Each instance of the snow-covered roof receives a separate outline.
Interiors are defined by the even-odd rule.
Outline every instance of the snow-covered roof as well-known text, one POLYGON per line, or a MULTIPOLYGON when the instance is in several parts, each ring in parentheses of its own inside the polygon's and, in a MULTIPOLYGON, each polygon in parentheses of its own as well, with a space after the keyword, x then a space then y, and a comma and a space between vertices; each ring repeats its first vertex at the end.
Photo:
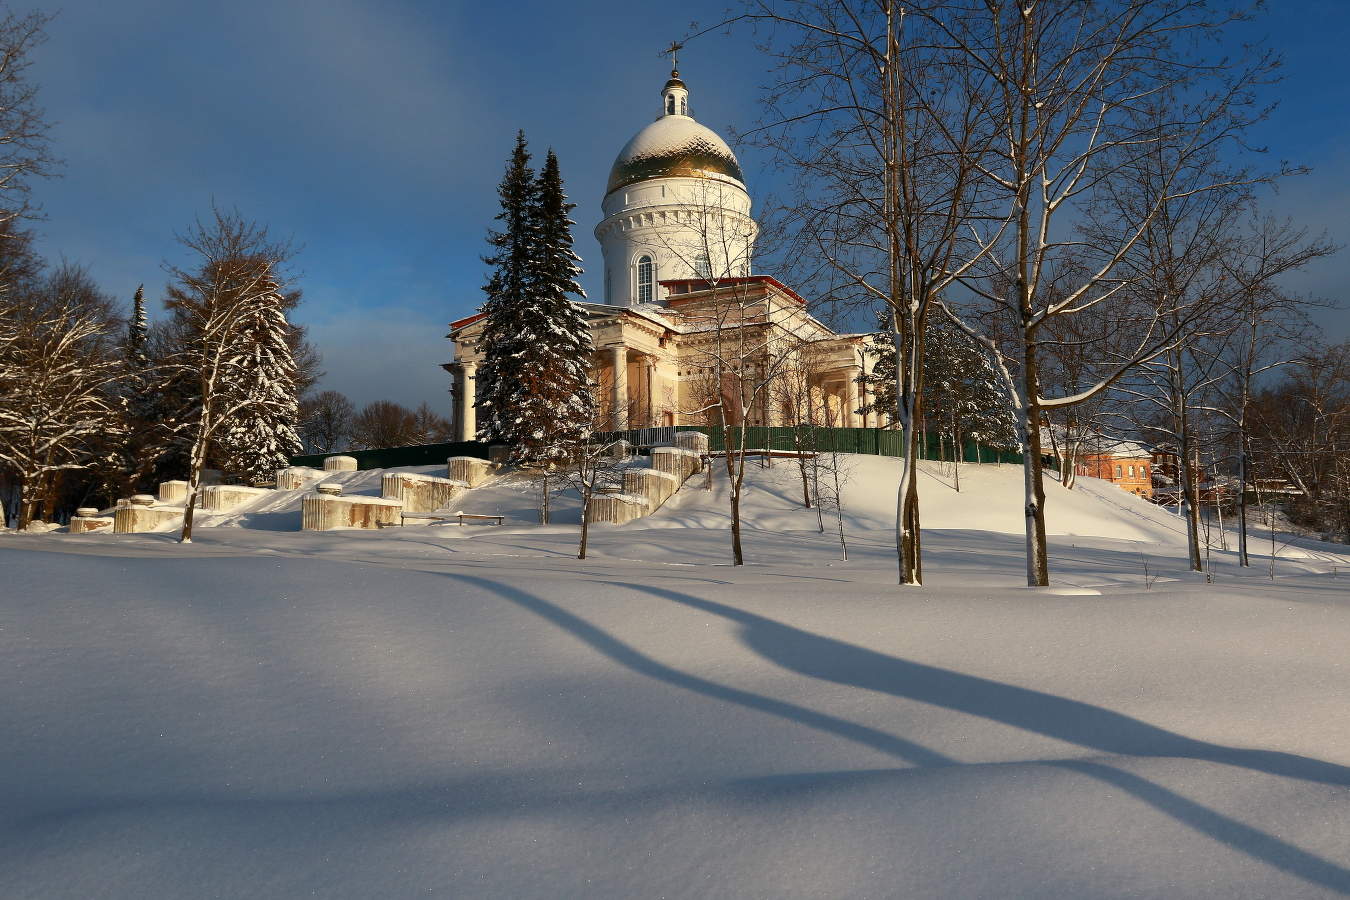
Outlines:
POLYGON ((642 128, 620 151, 611 170, 606 193, 637 182, 653 178, 681 176, 719 176, 732 180, 744 188, 744 179, 739 163, 731 149, 721 137, 689 116, 668 114, 642 128))

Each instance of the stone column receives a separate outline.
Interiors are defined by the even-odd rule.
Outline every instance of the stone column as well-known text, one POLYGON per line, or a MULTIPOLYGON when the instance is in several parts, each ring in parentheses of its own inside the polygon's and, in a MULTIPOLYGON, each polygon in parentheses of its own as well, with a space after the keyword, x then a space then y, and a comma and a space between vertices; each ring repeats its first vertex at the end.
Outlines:
POLYGON ((626 430, 628 426, 627 348, 622 345, 612 347, 613 385, 612 409, 613 421, 614 430, 626 430))
POLYGON ((861 418, 857 411, 861 404, 859 391, 860 385, 855 380, 860 372, 854 369, 846 370, 845 393, 846 408, 844 416, 845 427, 861 427, 861 418))
POLYGON ((658 426, 656 403, 656 360, 649 356, 644 358, 644 370, 645 412, 646 420, 645 425, 652 427, 658 426))
POLYGON ((460 366, 461 387, 459 399, 460 405, 458 419, 458 436, 460 441, 471 441, 476 439, 476 411, 474 405, 476 397, 476 364, 471 362, 462 362, 460 366))

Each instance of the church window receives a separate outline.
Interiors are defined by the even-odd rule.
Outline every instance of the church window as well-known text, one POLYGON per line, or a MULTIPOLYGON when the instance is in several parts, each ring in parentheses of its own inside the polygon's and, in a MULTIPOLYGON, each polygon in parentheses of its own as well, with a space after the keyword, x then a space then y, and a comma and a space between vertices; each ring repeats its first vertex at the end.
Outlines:
POLYGON ((685 98, 681 98, 680 103, 680 115, 687 115, 687 101, 685 98))
POLYGON ((674 94, 672 94, 667 96, 667 115, 674 115, 676 111, 676 100, 674 94))
POLYGON ((654 281, 654 267, 652 257, 648 255, 644 255, 638 259, 637 268, 637 274, 638 302, 643 303, 649 303, 653 301, 654 281))
POLYGON ((700 253, 696 258, 694 267, 697 277, 707 279, 711 279, 711 267, 707 253, 700 253))

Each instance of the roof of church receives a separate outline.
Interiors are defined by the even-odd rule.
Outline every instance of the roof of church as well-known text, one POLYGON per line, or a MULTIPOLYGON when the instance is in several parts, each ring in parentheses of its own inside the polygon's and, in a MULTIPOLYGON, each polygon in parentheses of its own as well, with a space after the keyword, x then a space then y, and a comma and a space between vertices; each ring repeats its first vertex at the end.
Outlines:
MULTIPOLYGON (((662 116, 639 131, 621 150, 612 167, 606 191, 608 193, 628 185, 653 178, 687 176, 719 176, 733 180, 744 187, 744 178, 739 163, 731 149, 722 138, 684 112, 668 112, 663 108, 662 116)), ((683 82, 673 76, 662 92, 675 88, 687 90, 683 82)))

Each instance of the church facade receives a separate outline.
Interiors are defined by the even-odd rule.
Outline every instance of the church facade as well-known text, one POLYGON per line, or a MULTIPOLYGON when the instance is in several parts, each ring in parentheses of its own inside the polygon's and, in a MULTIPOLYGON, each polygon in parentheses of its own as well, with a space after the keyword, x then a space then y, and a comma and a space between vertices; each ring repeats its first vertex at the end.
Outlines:
MULTIPOLYGON (((710 423, 724 413, 736 425, 746 404, 745 425, 792 425, 801 418, 801 403, 787 403, 783 392, 759 389, 747 404, 735 401, 749 395, 741 382, 788 369, 783 360, 792 358, 821 424, 855 427, 877 424, 857 410, 868 404, 858 380, 868 362, 865 334, 837 334, 809 314, 802 297, 770 276, 753 274, 752 263, 757 227, 751 215, 751 201, 738 160, 726 142, 691 116, 688 89, 675 70, 661 91, 661 116, 638 132, 620 151, 611 170, 595 235, 601 244, 604 269, 604 302, 579 302, 588 320, 593 345, 592 374, 606 427, 618 429, 710 423)), ((474 403, 483 313, 449 324, 455 358, 443 367, 452 374, 458 439, 473 440, 477 431, 474 403)))

